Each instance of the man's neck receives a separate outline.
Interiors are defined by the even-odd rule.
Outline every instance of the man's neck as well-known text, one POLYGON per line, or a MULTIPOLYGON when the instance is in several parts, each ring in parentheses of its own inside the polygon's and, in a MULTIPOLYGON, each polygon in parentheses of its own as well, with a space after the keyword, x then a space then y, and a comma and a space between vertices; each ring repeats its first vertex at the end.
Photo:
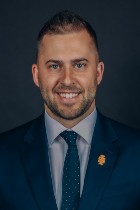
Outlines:
POLYGON ((93 103, 89 109, 82 115, 81 116, 71 120, 67 119, 66 119, 59 117, 50 111, 51 110, 46 107, 45 108, 46 111, 50 117, 51 117, 60 123, 65 127, 70 129, 71 128, 78 124, 78 123, 84 119, 94 111, 95 107, 95 103, 93 103))

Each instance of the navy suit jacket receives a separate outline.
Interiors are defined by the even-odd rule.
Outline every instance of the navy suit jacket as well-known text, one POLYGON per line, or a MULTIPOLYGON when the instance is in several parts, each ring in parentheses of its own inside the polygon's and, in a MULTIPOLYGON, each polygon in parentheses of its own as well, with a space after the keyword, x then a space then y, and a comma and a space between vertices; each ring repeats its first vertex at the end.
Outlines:
MULTIPOLYGON (((79 210, 140 210, 140 132, 130 128, 105 117, 98 112, 97 119, 93 136, 90 155, 85 180, 83 191, 80 202, 79 210), (105 162, 102 166, 97 162, 100 155, 105 155, 105 162)), ((6 132, 0 135, 0 210, 57 210, 51 178, 48 155, 47 138, 44 121, 44 113, 40 117, 30 122, 11 131, 6 132)))

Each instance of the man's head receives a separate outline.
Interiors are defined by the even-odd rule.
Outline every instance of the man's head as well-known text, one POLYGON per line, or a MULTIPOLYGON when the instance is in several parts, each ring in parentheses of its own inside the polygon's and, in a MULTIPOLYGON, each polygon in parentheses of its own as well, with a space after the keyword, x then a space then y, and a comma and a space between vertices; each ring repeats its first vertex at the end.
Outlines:
POLYGON ((97 41, 96 34, 89 24, 80 17, 74 14, 67 11, 63 11, 54 16, 52 19, 47 22, 41 30, 38 37, 38 43, 37 64, 33 64, 32 69, 33 77, 35 84, 39 87, 45 103, 45 108, 48 114, 55 119, 67 127, 72 127, 87 116, 94 110, 95 104, 95 99, 96 89, 102 78, 104 66, 102 62, 99 62, 98 46, 97 41))
POLYGON ((71 12, 67 10, 63 10, 65 11, 60 12, 52 17, 51 19, 47 21, 39 32, 37 42, 38 42, 37 47, 37 59, 41 42, 45 34, 46 35, 56 35, 60 34, 61 35, 68 34, 74 32, 79 32, 85 30, 87 31, 93 41, 97 51, 99 57, 98 47, 98 43, 97 36, 95 31, 88 22, 78 15, 71 12))

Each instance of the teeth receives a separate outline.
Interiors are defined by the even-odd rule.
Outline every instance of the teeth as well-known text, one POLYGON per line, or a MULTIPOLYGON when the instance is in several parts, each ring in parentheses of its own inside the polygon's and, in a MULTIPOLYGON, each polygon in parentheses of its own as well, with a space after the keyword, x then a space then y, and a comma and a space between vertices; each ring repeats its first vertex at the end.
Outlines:
POLYGON ((72 98, 77 96, 79 94, 77 93, 60 93, 60 96, 66 98, 72 98))

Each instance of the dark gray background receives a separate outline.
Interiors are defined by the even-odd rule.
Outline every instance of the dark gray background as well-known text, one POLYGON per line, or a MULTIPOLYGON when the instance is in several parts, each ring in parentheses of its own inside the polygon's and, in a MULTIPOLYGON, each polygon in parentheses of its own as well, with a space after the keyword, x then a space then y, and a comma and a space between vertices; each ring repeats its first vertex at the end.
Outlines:
POLYGON ((97 105, 100 111, 106 115, 116 120, 136 128, 140 129, 140 59, 140 5, 139 0, 119 0, 115 1, 111 0, 81 1, 80 0, 64 1, 53 0, 51 1, 43 0, 37 1, 33 0, 15 1, 10 0, 1 2, 0 7, 0 132, 13 128, 26 122, 38 116, 43 111, 43 105, 39 91, 33 84, 31 72, 31 65, 34 61, 36 49, 36 38, 38 33, 44 22, 54 14, 60 10, 65 9, 69 9, 83 16, 86 20, 90 22, 97 32, 101 54, 101 56, 105 64, 105 72, 103 81, 97 93, 97 105))

